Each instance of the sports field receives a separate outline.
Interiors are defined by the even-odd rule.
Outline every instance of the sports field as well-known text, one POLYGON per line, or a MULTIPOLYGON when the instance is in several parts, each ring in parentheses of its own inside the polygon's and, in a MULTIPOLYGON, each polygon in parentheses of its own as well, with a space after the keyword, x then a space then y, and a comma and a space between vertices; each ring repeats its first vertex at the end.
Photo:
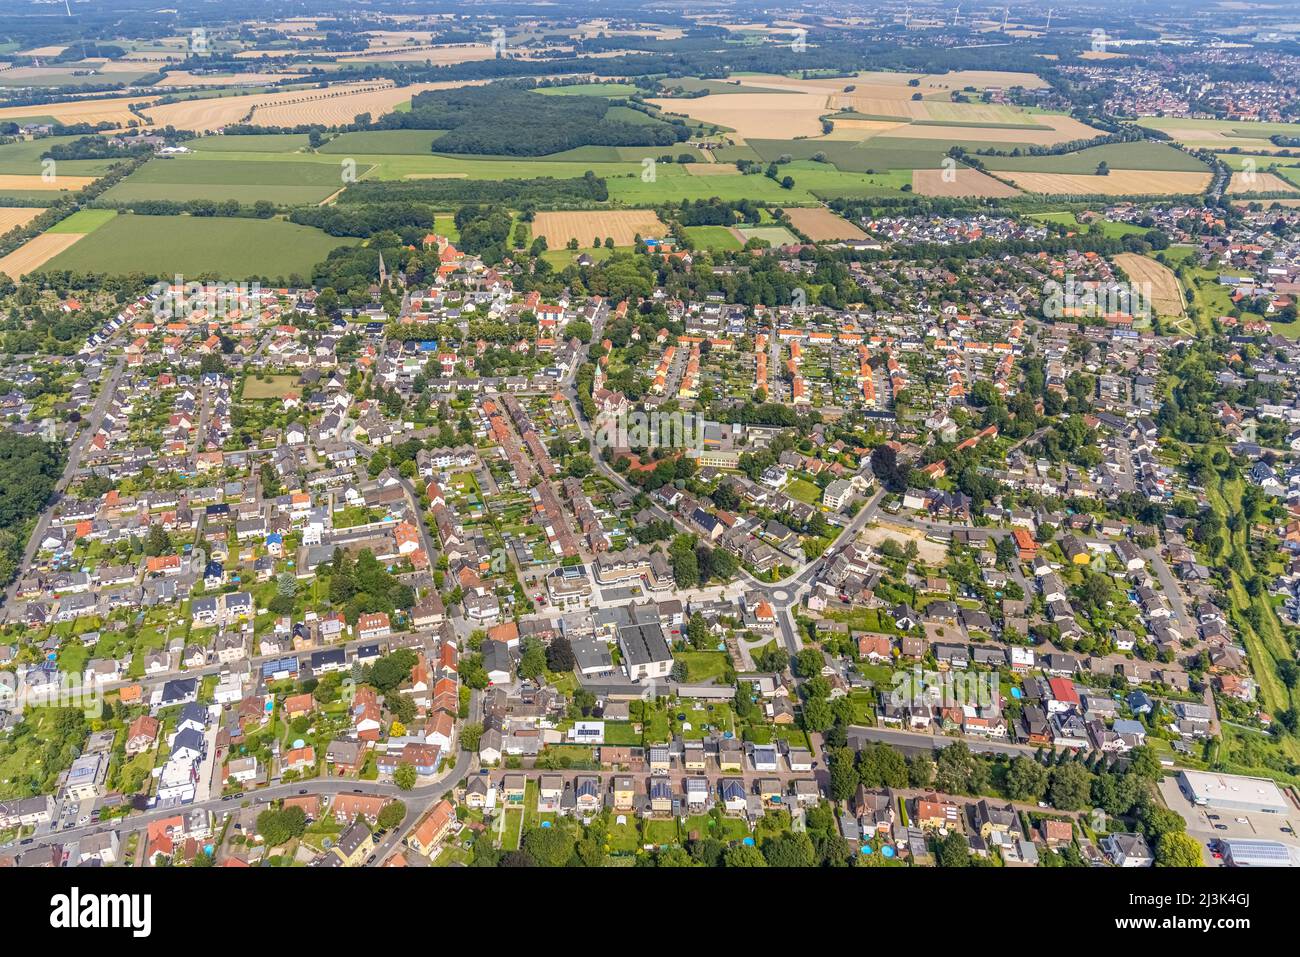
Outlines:
POLYGON ((279 220, 210 217, 119 215, 49 262, 47 268, 91 272, 124 273, 139 272, 149 275, 169 275, 215 276, 226 282, 255 277, 287 277, 294 273, 309 277, 313 265, 326 257, 331 249, 344 245, 356 245, 356 240, 333 238, 320 231, 279 220))
POLYGON ((725 251, 742 249, 742 243, 732 230, 723 226, 695 226, 685 228, 685 232, 697 249, 704 249, 725 251))

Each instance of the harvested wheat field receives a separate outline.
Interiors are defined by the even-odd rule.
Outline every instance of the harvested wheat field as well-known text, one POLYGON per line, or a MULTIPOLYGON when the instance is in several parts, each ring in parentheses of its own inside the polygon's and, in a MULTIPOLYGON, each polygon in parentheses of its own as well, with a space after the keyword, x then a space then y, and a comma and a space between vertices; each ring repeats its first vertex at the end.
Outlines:
POLYGON ((1157 315, 1180 317, 1185 315, 1185 305, 1180 285, 1175 275, 1170 269, 1148 257, 1133 253, 1124 253, 1113 256, 1113 260, 1134 283, 1148 285, 1151 305, 1157 315))
POLYGON ((419 84, 397 88, 384 81, 354 84, 343 84, 328 88, 192 100, 153 107, 145 111, 156 125, 205 132, 242 122, 268 126, 292 126, 309 123, 332 125, 352 122, 356 115, 367 112, 377 119, 422 90, 468 85, 456 82, 419 84))
POLYGON ((86 176, 71 176, 57 175, 47 180, 42 175, 0 174, 0 190, 33 190, 44 191, 79 190, 95 181, 96 177, 86 176))
POLYGON ((372 46, 364 51, 337 55, 337 61, 357 62, 378 61, 431 63, 436 66, 448 65, 492 59, 497 55, 489 44, 464 44, 466 45, 372 46))
POLYGON ((1070 141, 1088 139, 1100 135, 1101 131, 1068 116, 1052 114, 1027 114, 1021 118, 1027 123, 1032 123, 1042 129, 1025 129, 975 125, 965 126, 945 120, 943 125, 919 125, 914 123, 884 136, 879 140, 883 145, 891 134, 912 139, 930 139, 955 141, 966 140, 1051 146, 1070 141))
POLYGON ((48 45, 46 46, 36 47, 21 51, 17 55, 22 57, 45 58, 56 57, 65 51, 67 47, 63 45, 48 45))
POLYGON ((868 238, 861 229, 824 207, 791 207, 783 210, 794 227, 813 241, 860 240, 868 238))
POLYGON ((232 86, 236 85, 243 86, 270 84, 283 81, 301 79, 305 74, 291 73, 254 72, 234 74, 195 74, 188 71, 171 71, 156 85, 160 87, 232 86))
POLYGON ((826 95, 818 93, 774 93, 717 94, 691 99, 660 98, 646 101, 668 112, 681 114, 705 123, 731 128, 742 138, 790 139, 801 136, 819 136, 822 132, 820 117, 828 112, 826 95))
POLYGON ((1050 194, 1087 195, 1170 195, 1199 194, 1210 184, 1211 176, 1210 172, 1124 170, 1112 169, 1108 176, 1030 172, 1006 172, 1004 177, 1028 192, 1050 194))
POLYGON ((843 119, 838 117, 833 117, 833 130, 821 138, 831 141, 844 141, 859 142, 882 134, 900 130, 906 126, 907 120, 896 120, 892 121, 880 120, 843 119))
POLYGON ((1233 172, 1227 192, 1232 195, 1258 193, 1273 193, 1277 192, 1286 193, 1297 192, 1296 186, 1275 173, 1265 173, 1257 172, 1250 174, 1243 172, 1233 172))
POLYGON ((45 210, 41 207, 0 207, 0 234, 4 234, 14 228, 24 226, 45 210))
POLYGON ((913 169, 912 178, 913 192, 920 195, 944 197, 992 197, 999 198, 1020 195, 1018 190, 976 169, 962 167, 952 171, 952 182, 945 181, 944 176, 948 171, 939 169, 913 169))
POLYGON ((149 97, 113 98, 79 100, 66 102, 4 108, 0 109, 0 120, 6 120, 40 116, 49 117, 65 125, 84 123, 97 124, 103 122, 125 125, 132 120, 139 120, 129 109, 129 105, 151 102, 149 97))
POLYGON ((46 232, 32 239, 8 255, 0 259, 0 272, 15 280, 36 270, 83 238, 85 234, 79 233, 56 233, 46 232))
POLYGON ((638 233, 642 238, 659 238, 667 235, 668 229, 652 210, 611 210, 604 211, 537 212, 532 225, 533 236, 544 236, 550 249, 563 249, 571 239, 576 239, 580 248, 587 248, 598 236, 602 241, 607 237, 612 237, 616 246, 632 246, 638 233))

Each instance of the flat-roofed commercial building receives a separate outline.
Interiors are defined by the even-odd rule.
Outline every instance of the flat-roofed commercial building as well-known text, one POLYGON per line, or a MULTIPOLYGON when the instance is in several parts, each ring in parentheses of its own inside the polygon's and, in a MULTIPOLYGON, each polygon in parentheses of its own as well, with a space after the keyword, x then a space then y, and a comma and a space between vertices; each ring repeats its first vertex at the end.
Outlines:
POLYGON ((1235 775, 1185 770, 1180 773, 1179 784, 1183 792, 1194 805, 1226 810, 1275 814, 1291 813, 1292 807, 1275 783, 1267 779, 1235 775))
POLYGON ((1219 843, 1224 862, 1227 866, 1240 867, 1293 867, 1300 866, 1300 847, 1272 841, 1231 839, 1225 839, 1219 843))

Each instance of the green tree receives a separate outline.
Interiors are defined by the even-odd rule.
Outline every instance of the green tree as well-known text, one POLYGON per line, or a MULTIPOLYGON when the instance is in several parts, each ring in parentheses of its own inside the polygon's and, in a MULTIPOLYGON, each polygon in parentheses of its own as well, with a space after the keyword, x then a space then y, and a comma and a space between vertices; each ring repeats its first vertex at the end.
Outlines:
POLYGON ((528 831, 524 838, 524 847, 537 864, 544 867, 563 867, 568 865, 574 853, 576 842, 569 828, 556 826, 548 828, 535 828, 528 831))
POLYGON ((1012 761, 1007 771, 1005 783, 1007 793, 1013 800, 1024 801, 1040 801, 1047 788, 1048 772, 1043 766, 1029 757, 1019 756, 1012 761))
POLYGON ((1050 780, 1048 791, 1052 805, 1060 810, 1080 810, 1088 805, 1091 792, 1092 776, 1083 765, 1072 762, 1067 764, 1059 765, 1050 771, 1050 780))
POLYGON ((723 857, 724 866, 728 868, 745 867, 767 867, 768 863, 762 852, 756 846, 740 844, 727 849, 723 857))
POLYGON ((1199 842, 1185 833, 1169 832, 1163 835, 1157 843, 1155 850, 1155 865, 1161 867, 1203 867, 1204 863, 1199 842))
POLYGON ((402 762, 395 768, 393 776, 394 784, 400 789, 404 791, 410 791, 415 786, 418 776, 414 766, 406 762, 402 762))
POLYGON ((380 828, 390 829, 400 824, 404 820, 407 809, 405 803, 399 800, 392 800, 382 807, 377 817, 377 823, 380 828))
POLYGON ((261 835, 268 847, 280 846, 295 838, 300 837, 305 831, 307 822, 305 811, 300 807, 295 806, 281 809, 269 809, 260 813, 256 820, 257 833, 261 835))
POLYGON ((971 863, 969 844, 965 836, 958 831, 954 830, 937 842, 937 859, 942 867, 968 867, 971 863))

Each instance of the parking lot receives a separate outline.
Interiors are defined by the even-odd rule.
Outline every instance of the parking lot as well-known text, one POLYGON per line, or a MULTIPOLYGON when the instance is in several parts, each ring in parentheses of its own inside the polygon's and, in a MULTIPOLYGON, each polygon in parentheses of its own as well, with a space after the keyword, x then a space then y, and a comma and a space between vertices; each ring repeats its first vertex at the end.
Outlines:
POLYGON ((1177 777, 1165 777, 1160 784, 1160 791, 1168 807, 1181 815, 1187 823, 1188 834, 1200 843, 1204 860, 1208 866, 1221 866, 1207 846, 1214 839, 1242 839, 1265 840, 1300 846, 1295 830, 1300 824, 1300 812, 1287 815, 1241 811, 1197 806, 1191 803, 1181 789, 1177 777))

